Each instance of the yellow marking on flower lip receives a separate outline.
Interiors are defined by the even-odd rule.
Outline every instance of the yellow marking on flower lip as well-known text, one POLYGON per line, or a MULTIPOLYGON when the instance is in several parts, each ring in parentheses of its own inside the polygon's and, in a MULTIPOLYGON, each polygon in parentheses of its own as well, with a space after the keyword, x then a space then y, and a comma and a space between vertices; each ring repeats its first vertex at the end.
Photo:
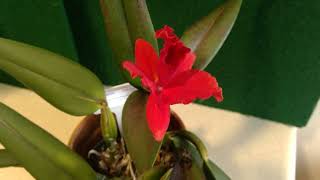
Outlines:
POLYGON ((158 86, 157 85, 156 91, 158 94, 162 92, 163 88, 164 87, 158 86))
POLYGON ((159 82, 159 77, 155 72, 153 73, 154 81, 155 83, 159 82))

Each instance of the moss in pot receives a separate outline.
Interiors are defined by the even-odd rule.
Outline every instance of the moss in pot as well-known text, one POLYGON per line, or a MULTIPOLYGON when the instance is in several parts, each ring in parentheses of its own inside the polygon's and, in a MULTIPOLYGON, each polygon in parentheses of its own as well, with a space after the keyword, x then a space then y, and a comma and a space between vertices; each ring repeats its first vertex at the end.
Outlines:
POLYGON ((229 179, 227 175, 212 162, 208 158, 206 148, 198 137, 185 129, 183 123, 177 115, 170 111, 170 105, 182 103, 187 104, 197 99, 205 99, 213 97, 218 101, 222 101, 222 90, 213 76, 201 70, 207 66, 218 51, 230 31, 237 16, 242 0, 229 0, 222 4, 211 13, 187 29, 181 39, 175 35, 171 27, 165 26, 155 33, 145 0, 101 0, 100 3, 105 22, 105 27, 109 43, 124 75, 129 83, 138 89, 131 93, 119 115, 119 109, 113 109, 111 100, 105 97, 105 91, 103 85, 96 75, 84 67, 64 57, 40 48, 11 40, 0 38, 0 69, 9 74, 57 108, 66 113, 77 116, 86 116, 73 133, 68 147, 29 120, 0 102, 0 142, 6 148, 0 151, 0 167, 15 166, 24 167, 34 178, 47 180, 64 179, 90 180, 96 179, 229 179), (159 52, 157 39, 162 39, 163 47, 159 52), (101 115, 92 115, 100 109, 101 115))

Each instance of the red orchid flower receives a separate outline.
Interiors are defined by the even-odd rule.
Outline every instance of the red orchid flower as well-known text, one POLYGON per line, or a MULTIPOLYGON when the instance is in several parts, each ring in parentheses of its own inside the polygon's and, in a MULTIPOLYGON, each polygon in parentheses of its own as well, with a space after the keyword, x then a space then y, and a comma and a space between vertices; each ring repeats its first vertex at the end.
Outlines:
POLYGON ((174 33, 173 29, 168 26, 165 26, 156 32, 156 37, 164 40, 163 47, 160 52, 160 57, 149 43, 142 39, 136 40, 135 47, 135 63, 128 61, 123 62, 123 67, 130 72, 132 78, 140 77, 143 87, 150 92, 150 96, 148 98, 146 109, 146 115, 149 127, 154 137, 157 141, 161 141, 164 136, 169 125, 170 117, 170 105, 182 103, 187 104, 198 98, 202 99, 206 99, 212 96, 219 102, 223 100, 222 91, 215 78, 208 73, 200 70, 192 69, 196 56, 190 49, 186 47, 174 33))

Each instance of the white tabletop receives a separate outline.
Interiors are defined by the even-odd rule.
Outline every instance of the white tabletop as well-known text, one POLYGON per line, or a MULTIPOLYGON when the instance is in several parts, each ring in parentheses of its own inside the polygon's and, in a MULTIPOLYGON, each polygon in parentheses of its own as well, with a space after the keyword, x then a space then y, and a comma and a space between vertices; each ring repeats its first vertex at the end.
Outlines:
MULTIPOLYGON (((296 139, 296 128, 268 121, 265 121, 258 118, 224 110, 193 104, 188 105, 179 105, 173 106, 174 111, 180 115, 185 123, 188 129, 200 136, 205 142, 210 153, 211 159, 223 169, 232 179, 239 180, 291 180, 295 179, 296 139)), ((68 115, 54 108, 31 91, 2 84, 0 84, 0 101, 8 105, 51 133, 66 144, 73 130, 82 117, 76 117, 68 115)), ((21 168, 4 168, 0 170, 0 179, 21 180, 33 179, 28 173, 21 168)))

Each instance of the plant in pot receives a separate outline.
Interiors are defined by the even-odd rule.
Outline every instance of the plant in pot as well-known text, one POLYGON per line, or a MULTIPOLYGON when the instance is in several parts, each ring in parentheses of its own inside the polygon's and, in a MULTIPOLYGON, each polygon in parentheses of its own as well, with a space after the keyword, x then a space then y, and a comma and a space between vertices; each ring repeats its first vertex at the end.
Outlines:
POLYGON ((120 113, 113 113, 114 109, 110 100, 106 99, 104 87, 100 81, 92 72, 78 64, 74 63, 66 58, 43 49, 11 40, 0 38, 0 69, 11 75, 27 87, 35 92, 58 109, 72 115, 81 116, 86 116, 73 133, 68 147, 36 125, 4 104, 0 103, 0 141, 6 149, 0 151, 0 167, 15 166, 22 166, 37 179, 229 179, 229 177, 208 158, 208 154, 204 145, 196 135, 186 130, 182 122, 176 114, 170 110, 170 105, 180 103, 187 104, 196 99, 206 99, 213 96, 217 101, 222 101, 222 90, 213 76, 202 70, 206 67, 218 51, 229 33, 238 14, 241 4, 241 0, 229 0, 222 4, 206 17, 197 22, 185 31, 181 39, 176 36, 172 28, 166 26, 155 32, 144 0, 101 0, 100 5, 105 18, 105 27, 109 43, 124 75, 131 85, 124 85, 106 90, 117 93, 125 91, 121 101, 126 101, 124 107, 120 106, 120 113), (162 47, 159 52, 157 38, 162 40, 162 47))

